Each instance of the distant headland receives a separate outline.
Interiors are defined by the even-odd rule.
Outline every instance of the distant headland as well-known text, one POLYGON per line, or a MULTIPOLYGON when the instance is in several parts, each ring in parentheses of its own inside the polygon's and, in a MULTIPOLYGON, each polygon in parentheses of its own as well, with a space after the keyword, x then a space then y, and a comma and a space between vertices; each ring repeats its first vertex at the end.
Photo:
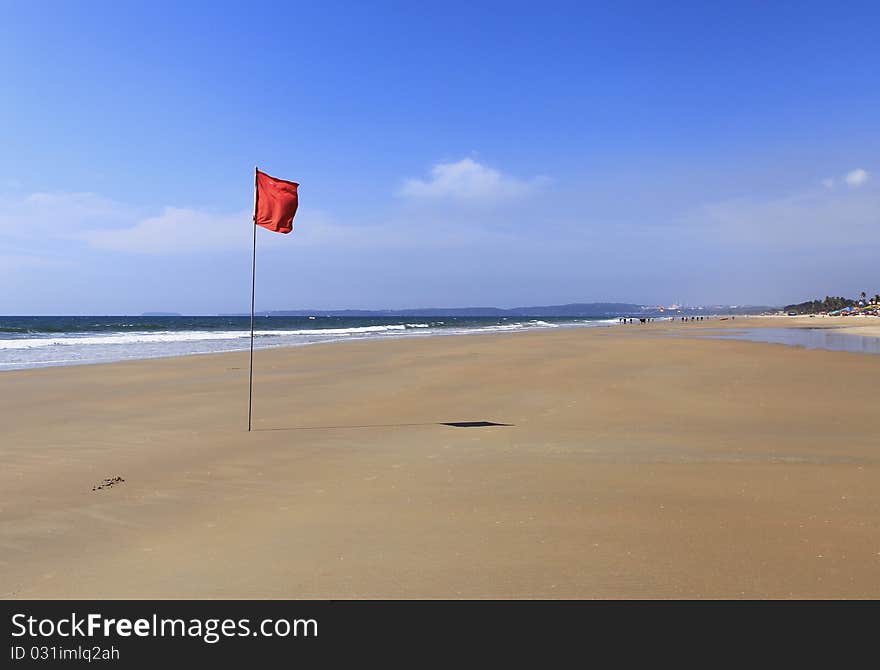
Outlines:
MULTIPOLYGON (((675 313, 687 314, 696 313, 715 313, 756 314, 776 312, 780 309, 774 306, 711 305, 693 306, 674 305, 666 306, 611 302, 595 302, 593 303, 574 303, 559 305, 516 307, 512 308, 484 307, 461 307, 363 310, 364 309, 312 309, 276 310, 256 312, 260 316, 322 316, 345 317, 527 317, 612 317, 625 315, 675 313)), ((246 314, 236 313, 219 316, 242 316, 246 314)))

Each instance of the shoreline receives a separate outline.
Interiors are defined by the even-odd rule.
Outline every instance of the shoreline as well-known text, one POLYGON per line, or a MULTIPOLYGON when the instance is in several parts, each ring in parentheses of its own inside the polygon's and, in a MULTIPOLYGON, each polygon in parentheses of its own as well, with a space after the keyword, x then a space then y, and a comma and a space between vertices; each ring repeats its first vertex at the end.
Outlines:
MULTIPOLYGON (((409 334, 384 334, 380 336, 360 336, 303 343, 255 346, 255 351, 298 348, 329 344, 341 344, 349 342, 368 342, 417 338, 518 334, 539 331, 625 327, 664 327, 708 328, 714 323, 719 329, 776 327, 787 328, 807 328, 835 330, 842 334, 880 338, 880 323, 841 323, 836 320, 834 324, 818 323, 809 317, 791 317, 783 315, 740 315, 741 322, 749 325, 736 324, 723 315, 712 315, 702 322, 682 322, 662 317, 657 321, 646 324, 625 324, 612 322, 605 318, 583 323, 561 323, 550 326, 527 327, 520 330, 493 330, 489 332, 445 332, 441 329, 431 332, 421 332, 409 334), (777 325, 771 321, 776 319, 785 320, 785 325, 777 325)), ((232 354, 248 351, 249 347, 204 352, 200 351, 122 359, 92 360, 80 362, 75 360, 42 362, 34 364, 0 364, 0 373, 48 368, 59 368, 114 364, 138 361, 161 360, 211 355, 232 354)))
MULTIPOLYGON (((529 322, 540 325, 523 326, 521 330, 506 328, 502 325, 496 328, 488 326, 465 331, 460 331, 453 328, 439 328, 432 330, 414 330, 406 334, 395 332, 368 335, 357 332, 360 327, 356 327, 351 336, 341 336, 336 333, 329 334, 326 339, 293 343, 267 344, 256 344, 254 349, 260 351, 273 349, 296 348, 321 344, 335 344, 348 342, 377 341, 417 337, 485 335, 526 332, 537 330, 549 330, 559 328, 584 328, 607 327, 615 324, 604 318, 583 317, 581 322, 563 322, 552 324, 536 317, 529 322)), ((87 360, 69 359, 54 361, 40 361, 29 363, 0 363, 0 372, 20 370, 118 363, 142 360, 153 360, 215 354, 238 353, 249 350, 249 344, 243 344, 238 348, 207 351, 189 351, 177 353, 166 353, 128 358, 111 358, 96 360, 87 360)), ((313 334, 320 337, 325 329, 314 329, 313 334)), ((70 346, 77 344, 77 338, 68 338, 70 346)), ((239 337, 249 343, 249 337, 239 337)), ((418 328, 430 328, 426 324, 418 328)), ((193 331, 177 331, 184 334, 193 331)), ((282 329, 278 335, 286 334, 282 329)), ((248 335, 250 331, 239 331, 248 335)), ((121 342, 116 346, 125 346, 121 342)))

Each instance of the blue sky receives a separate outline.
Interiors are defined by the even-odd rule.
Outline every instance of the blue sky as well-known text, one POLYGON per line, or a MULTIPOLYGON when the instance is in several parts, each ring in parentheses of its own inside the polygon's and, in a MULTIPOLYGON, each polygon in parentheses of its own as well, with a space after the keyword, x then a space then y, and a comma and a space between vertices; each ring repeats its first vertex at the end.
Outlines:
POLYGON ((198 314, 248 310, 253 166, 301 184, 296 229, 287 237, 259 230, 257 309, 545 304, 606 299, 647 303, 784 303, 822 295, 880 291, 877 261, 880 242, 880 7, 875 3, 675 3, 447 3, 429 8, 421 3, 132 3, 10 2, 0 7, 0 314, 112 314, 167 310, 198 314))

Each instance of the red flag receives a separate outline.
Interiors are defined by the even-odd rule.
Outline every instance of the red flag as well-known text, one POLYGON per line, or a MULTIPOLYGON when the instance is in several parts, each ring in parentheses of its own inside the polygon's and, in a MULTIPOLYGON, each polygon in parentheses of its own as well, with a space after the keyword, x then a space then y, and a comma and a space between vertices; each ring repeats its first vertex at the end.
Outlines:
POLYGON ((274 178, 256 169, 254 223, 269 230, 286 234, 291 232, 293 228, 293 220, 298 204, 298 183, 274 178))

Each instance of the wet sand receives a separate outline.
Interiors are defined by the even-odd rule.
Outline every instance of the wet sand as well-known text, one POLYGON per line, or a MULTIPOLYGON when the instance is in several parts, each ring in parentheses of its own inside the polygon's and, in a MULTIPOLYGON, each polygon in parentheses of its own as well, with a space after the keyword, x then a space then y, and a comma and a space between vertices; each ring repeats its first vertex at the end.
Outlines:
POLYGON ((246 434, 247 353, 240 353, 0 373, 0 598, 880 598, 880 445, 877 406, 880 357, 696 337, 711 328, 781 326, 780 319, 716 321, 333 344, 256 352, 256 431, 246 434), (454 421, 488 421, 511 425, 459 428, 439 424, 454 421))

